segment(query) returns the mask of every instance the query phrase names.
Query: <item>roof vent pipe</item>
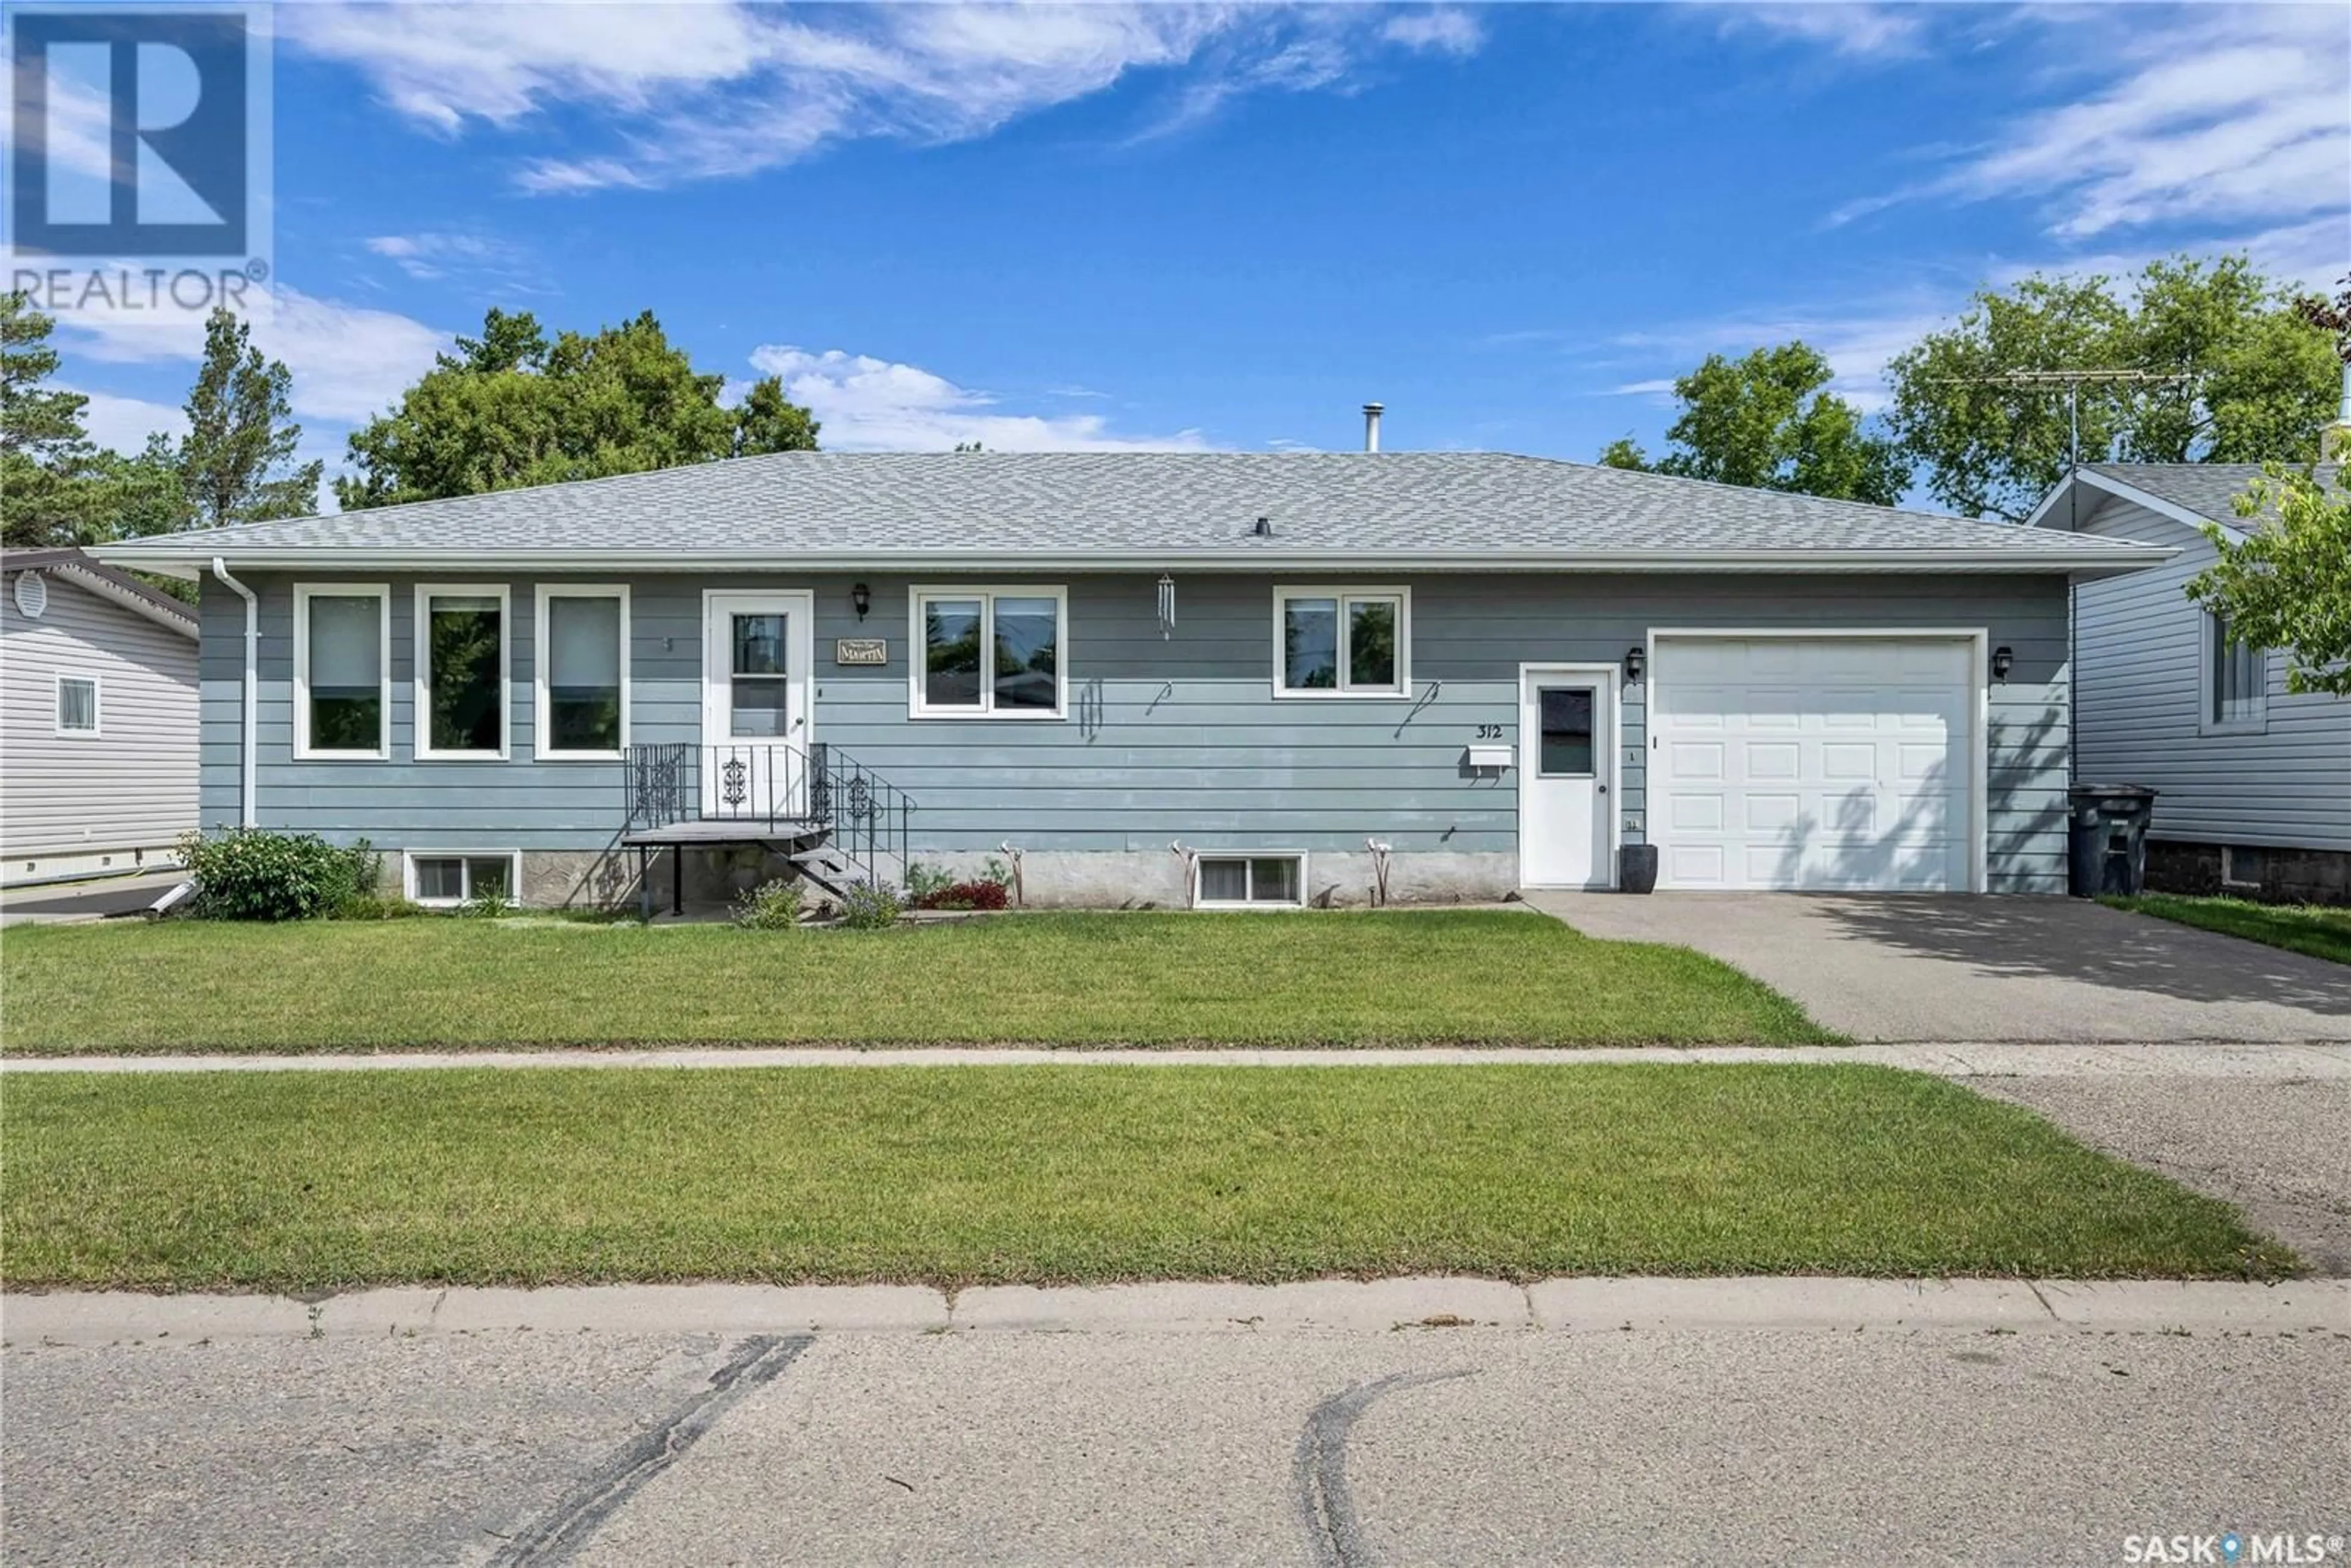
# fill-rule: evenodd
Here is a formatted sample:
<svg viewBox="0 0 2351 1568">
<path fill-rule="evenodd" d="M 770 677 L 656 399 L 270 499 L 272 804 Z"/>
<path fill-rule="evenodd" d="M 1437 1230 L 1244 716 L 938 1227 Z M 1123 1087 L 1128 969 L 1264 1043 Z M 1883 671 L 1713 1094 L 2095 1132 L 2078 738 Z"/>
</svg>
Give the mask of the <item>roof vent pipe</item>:
<svg viewBox="0 0 2351 1568">
<path fill-rule="evenodd" d="M 1374 402 L 1363 404 L 1364 419 L 1364 451 L 1372 455 L 1380 451 L 1380 427 L 1384 407 L 1382 403 Z"/>
</svg>

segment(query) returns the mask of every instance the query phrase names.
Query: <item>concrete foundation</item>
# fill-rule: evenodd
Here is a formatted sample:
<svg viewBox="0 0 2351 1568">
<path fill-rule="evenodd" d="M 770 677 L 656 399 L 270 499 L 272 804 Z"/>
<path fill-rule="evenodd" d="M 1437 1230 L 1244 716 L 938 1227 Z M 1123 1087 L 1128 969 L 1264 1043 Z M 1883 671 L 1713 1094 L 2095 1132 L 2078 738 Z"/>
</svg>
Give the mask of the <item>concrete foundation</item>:
<svg viewBox="0 0 2351 1568">
<path fill-rule="evenodd" d="M 1025 852 L 1017 858 L 1018 902 L 1026 908 L 1186 908 L 1190 903 L 1191 866 L 1187 857 L 1164 849 L 1155 852 L 1061 851 Z M 621 907 L 638 898 L 636 854 L 617 847 L 605 851 L 524 851 L 520 902 L 531 907 Z M 1395 853 L 1388 862 L 1386 903 L 1432 904 L 1496 902 L 1516 888 L 1515 856 L 1495 852 Z M 794 877 L 798 871 L 782 856 L 745 849 L 686 849 L 682 864 L 684 898 L 690 910 L 725 905 L 767 880 Z M 1308 852 L 1306 862 L 1307 900 L 1317 907 L 1366 907 L 1380 901 L 1374 857 L 1364 852 Z M 961 881 L 987 877 L 992 862 L 1008 873 L 1016 871 L 1016 858 L 1001 852 L 917 852 L 914 861 Z M 671 906 L 673 851 L 652 855 L 649 878 L 656 908 Z"/>
<path fill-rule="evenodd" d="M 1152 852 L 1041 851 L 1021 853 L 1017 865 L 1018 898 L 1020 906 L 1044 908 L 1186 908 L 1190 903 L 1192 873 L 1190 856 L 1164 849 Z M 1385 902 L 1419 904 L 1495 902 L 1516 889 L 1516 856 L 1494 852 L 1432 852 L 1393 855 L 1389 862 Z M 1379 902 L 1373 856 L 1364 852 L 1308 852 L 1304 883 L 1309 904 L 1318 907 L 1365 907 Z M 916 862 L 942 870 L 961 881 L 987 875 L 992 860 L 1008 872 L 1015 870 L 1014 858 L 999 851 L 917 852 Z M 1199 852 L 1211 854 L 1227 852 L 1210 847 Z"/>
<path fill-rule="evenodd" d="M 2146 885 L 2149 891 L 2200 895 L 2223 894 L 2266 902 L 2351 904 L 2351 852 L 2269 846 L 2236 848 L 2225 866 L 2231 874 L 2225 882 L 2222 846 L 2150 838 L 2147 847 Z"/>
</svg>

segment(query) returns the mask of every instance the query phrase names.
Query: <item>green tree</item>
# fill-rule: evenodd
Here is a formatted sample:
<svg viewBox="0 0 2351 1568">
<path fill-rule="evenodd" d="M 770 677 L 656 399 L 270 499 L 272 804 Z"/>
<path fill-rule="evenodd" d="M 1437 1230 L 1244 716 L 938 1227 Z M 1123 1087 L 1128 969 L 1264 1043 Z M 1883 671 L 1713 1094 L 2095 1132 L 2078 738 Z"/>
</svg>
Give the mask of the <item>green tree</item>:
<svg viewBox="0 0 2351 1568">
<path fill-rule="evenodd" d="M 820 424 L 808 408 L 789 402 L 784 395 L 780 377 L 770 376 L 753 384 L 735 411 L 737 426 L 733 452 L 737 456 L 782 452 L 817 450 Z"/>
<path fill-rule="evenodd" d="M 315 512 L 323 463 L 292 464 L 302 429 L 290 420 L 290 374 L 282 362 L 267 360 L 250 342 L 249 325 L 228 310 L 217 308 L 207 319 L 204 360 L 185 406 L 191 428 L 177 446 L 177 475 L 193 526 L 216 527 Z"/>
<path fill-rule="evenodd" d="M 1731 485 L 1894 505 L 1907 487 L 1908 471 L 1895 443 L 1865 432 L 1861 412 L 1826 389 L 1833 373 L 1825 359 L 1809 345 L 1799 341 L 1757 349 L 1739 361 L 1715 355 L 1673 384 L 1680 413 L 1667 433 L 1675 447 L 1653 464 L 1629 438 L 1612 443 L 1600 455 L 1604 465 L 1652 471 Z"/>
<path fill-rule="evenodd" d="M 2182 256 L 2155 262 L 2125 286 L 2107 277 L 2029 277 L 2008 290 L 1980 289 L 1954 328 L 1928 334 L 1890 363 L 1893 429 L 1936 498 L 1965 514 L 2022 520 L 2066 472 L 2072 439 L 2064 388 L 2003 383 L 2018 372 L 2067 370 L 2133 371 L 2174 379 L 2163 382 L 2089 382 L 2077 392 L 2080 450 L 2085 459 L 2182 463 L 2307 459 L 2334 405 L 2336 370 L 2326 333 L 2303 318 L 2290 297 L 2236 255 L 2208 262 Z"/>
<path fill-rule="evenodd" d="M 2250 525 L 2241 543 L 2217 527 L 2206 528 L 2220 559 L 2187 584 L 2188 595 L 2221 618 L 2230 643 L 2281 649 L 2288 653 L 2287 690 L 2351 695 L 2351 495 L 2338 468 L 2332 490 L 2312 471 L 2291 471 L 2273 464 L 2235 507 Z"/>
<path fill-rule="evenodd" d="M 698 372 L 650 312 L 590 336 L 568 331 L 550 340 L 534 316 L 492 309 L 478 339 L 461 339 L 389 412 L 350 435 L 351 476 L 337 479 L 337 497 L 350 509 L 650 470 L 752 453 L 814 448 L 818 426 L 806 410 L 787 402 L 775 378 L 755 384 L 738 409 L 721 406 L 724 377 Z"/>
<path fill-rule="evenodd" d="M 97 517 L 87 470 L 94 455 L 83 423 L 86 397 L 47 384 L 60 361 L 48 341 L 55 319 L 33 309 L 25 292 L 0 294 L 0 534 L 10 546 L 35 547 L 81 542 L 90 537 Z"/>
</svg>

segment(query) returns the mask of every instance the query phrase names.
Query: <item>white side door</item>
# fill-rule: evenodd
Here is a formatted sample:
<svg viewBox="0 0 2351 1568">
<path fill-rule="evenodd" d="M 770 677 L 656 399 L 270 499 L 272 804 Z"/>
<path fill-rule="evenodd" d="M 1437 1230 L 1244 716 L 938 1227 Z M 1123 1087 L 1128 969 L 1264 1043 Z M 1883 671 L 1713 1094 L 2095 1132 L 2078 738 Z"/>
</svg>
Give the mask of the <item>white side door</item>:
<svg viewBox="0 0 2351 1568">
<path fill-rule="evenodd" d="M 1535 668 L 1522 670 L 1519 754 L 1520 882 L 1532 887 L 1606 888 L 1614 884 L 1612 778 L 1614 752 L 1614 671 Z"/>
<path fill-rule="evenodd" d="M 810 741 L 810 677 L 813 667 L 812 595 L 806 591 L 711 591 L 705 593 L 700 809 L 706 819 L 762 819 L 804 815 L 808 795 L 807 747 Z"/>
</svg>

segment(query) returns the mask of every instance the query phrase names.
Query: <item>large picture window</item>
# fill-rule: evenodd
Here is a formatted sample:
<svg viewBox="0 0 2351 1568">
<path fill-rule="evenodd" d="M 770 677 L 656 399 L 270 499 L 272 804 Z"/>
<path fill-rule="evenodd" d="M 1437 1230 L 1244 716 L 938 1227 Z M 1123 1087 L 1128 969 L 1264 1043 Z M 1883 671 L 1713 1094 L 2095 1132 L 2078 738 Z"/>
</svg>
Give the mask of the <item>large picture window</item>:
<svg viewBox="0 0 2351 1568">
<path fill-rule="evenodd" d="M 507 752 L 507 634 L 508 595 L 505 586 L 419 584 L 417 591 L 417 635 L 416 755 L 422 758 L 501 758 Z"/>
<path fill-rule="evenodd" d="M 1408 692 L 1409 591 L 1402 588 L 1330 588 L 1291 587 L 1275 590 L 1276 693 L 1283 696 L 1313 695 L 1397 696 Z"/>
<path fill-rule="evenodd" d="M 912 594 L 912 713 L 916 716 L 1060 718 L 1066 714 L 1066 590 L 1055 587 L 1001 587 L 998 588 L 916 588 Z"/>
<path fill-rule="evenodd" d="M 627 744 L 629 695 L 627 672 L 630 602 L 626 586 L 562 585 L 539 588 L 535 643 L 538 650 L 537 755 L 542 758 L 616 758 Z"/>
<path fill-rule="evenodd" d="M 295 600 L 295 737 L 297 757 L 311 758 L 381 758 L 388 755 L 389 695 L 389 590 L 383 585 L 298 584 Z"/>
</svg>

